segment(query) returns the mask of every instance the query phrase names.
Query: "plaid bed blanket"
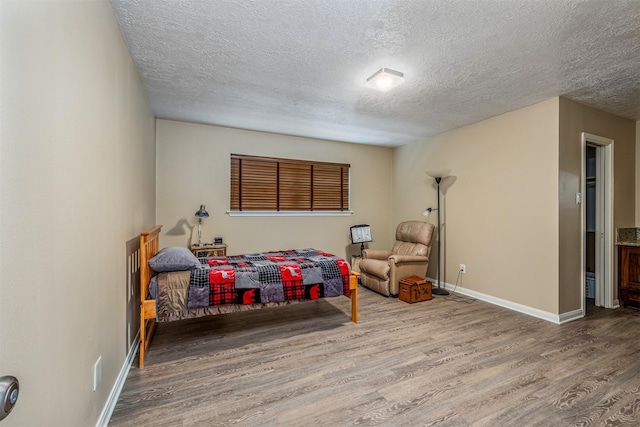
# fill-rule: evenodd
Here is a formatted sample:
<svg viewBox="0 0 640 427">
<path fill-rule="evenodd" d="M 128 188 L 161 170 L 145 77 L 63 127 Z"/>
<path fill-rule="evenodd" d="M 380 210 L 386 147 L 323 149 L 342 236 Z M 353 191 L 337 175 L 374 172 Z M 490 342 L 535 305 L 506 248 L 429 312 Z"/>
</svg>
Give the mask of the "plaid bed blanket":
<svg viewBox="0 0 640 427">
<path fill-rule="evenodd" d="M 326 297 L 333 297 L 341 295 L 349 296 L 349 266 L 345 260 L 326 252 L 310 248 L 273 252 L 269 252 L 222 257 L 213 257 L 199 258 L 203 268 L 192 270 L 188 294 L 188 308 L 194 308 L 234 304 L 247 304 L 277 302 L 292 300 L 311 300 Z"/>
</svg>

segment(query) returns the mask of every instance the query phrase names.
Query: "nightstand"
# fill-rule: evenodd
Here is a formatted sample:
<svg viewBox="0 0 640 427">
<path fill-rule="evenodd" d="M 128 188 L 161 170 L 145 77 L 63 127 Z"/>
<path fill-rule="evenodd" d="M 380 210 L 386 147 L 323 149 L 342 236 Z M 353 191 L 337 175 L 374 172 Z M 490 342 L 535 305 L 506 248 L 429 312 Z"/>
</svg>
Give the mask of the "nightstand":
<svg viewBox="0 0 640 427">
<path fill-rule="evenodd" d="M 221 256 L 226 256 L 227 244 L 221 244 L 217 245 L 209 244 L 199 245 L 195 244 L 191 245 L 190 249 L 196 257 Z"/>
</svg>

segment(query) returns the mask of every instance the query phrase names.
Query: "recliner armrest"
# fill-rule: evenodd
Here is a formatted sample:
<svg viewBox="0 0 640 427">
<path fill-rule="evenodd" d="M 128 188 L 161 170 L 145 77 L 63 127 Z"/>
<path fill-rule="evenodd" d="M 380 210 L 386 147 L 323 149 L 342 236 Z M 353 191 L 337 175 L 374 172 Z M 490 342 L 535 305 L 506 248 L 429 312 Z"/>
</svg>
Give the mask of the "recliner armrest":
<svg viewBox="0 0 640 427">
<path fill-rule="evenodd" d="M 392 254 L 393 253 L 389 250 L 387 250 L 365 249 L 363 252 L 363 259 L 369 258 L 370 259 L 387 260 Z"/>
<path fill-rule="evenodd" d="M 427 264 L 429 260 L 428 257 L 411 255 L 391 255 L 388 259 L 396 264 L 401 263 L 411 262 L 416 263 L 416 262 L 420 263 L 422 262 Z"/>
</svg>

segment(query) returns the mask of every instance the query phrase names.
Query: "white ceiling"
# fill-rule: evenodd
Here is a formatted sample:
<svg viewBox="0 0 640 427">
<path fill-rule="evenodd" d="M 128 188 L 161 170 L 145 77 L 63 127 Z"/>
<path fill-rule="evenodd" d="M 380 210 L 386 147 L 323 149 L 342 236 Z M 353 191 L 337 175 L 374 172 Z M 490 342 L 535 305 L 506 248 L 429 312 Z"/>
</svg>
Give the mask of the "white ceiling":
<svg viewBox="0 0 640 427">
<path fill-rule="evenodd" d="M 156 117 L 347 142 L 398 146 L 560 95 L 633 120 L 640 120 L 640 0 L 188 0 L 110 0 L 137 67 Z M 404 72 L 405 84 L 385 94 L 365 87 L 366 78 L 383 66 Z"/>
</svg>

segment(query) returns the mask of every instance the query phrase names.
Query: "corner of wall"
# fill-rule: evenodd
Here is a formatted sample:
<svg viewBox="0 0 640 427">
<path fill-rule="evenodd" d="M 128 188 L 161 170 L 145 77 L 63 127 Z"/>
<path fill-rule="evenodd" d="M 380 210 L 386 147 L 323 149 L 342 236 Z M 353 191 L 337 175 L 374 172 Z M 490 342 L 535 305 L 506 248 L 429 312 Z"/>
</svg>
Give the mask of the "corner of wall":
<svg viewBox="0 0 640 427">
<path fill-rule="evenodd" d="M 636 193 L 635 216 L 635 226 L 640 228 L 640 163 L 640 119 L 636 123 L 636 147 L 635 145 L 636 152 L 635 171 Z"/>
</svg>

